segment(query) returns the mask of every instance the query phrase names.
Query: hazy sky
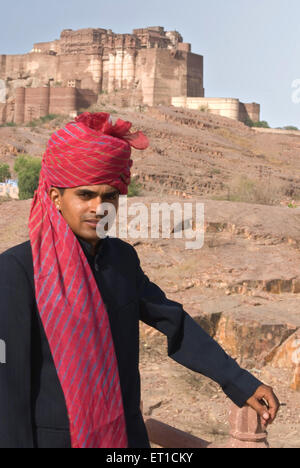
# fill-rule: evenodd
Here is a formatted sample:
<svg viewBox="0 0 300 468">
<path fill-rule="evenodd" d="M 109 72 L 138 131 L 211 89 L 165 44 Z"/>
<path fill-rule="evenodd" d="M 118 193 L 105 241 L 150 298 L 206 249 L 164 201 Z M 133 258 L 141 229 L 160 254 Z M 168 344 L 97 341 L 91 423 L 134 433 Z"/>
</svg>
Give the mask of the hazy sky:
<svg viewBox="0 0 300 468">
<path fill-rule="evenodd" d="M 62 30 L 67 28 L 76 29 L 90 27 L 99 27 L 113 30 L 118 33 L 130 32 L 135 28 L 160 25 L 169 30 L 178 30 L 183 35 L 185 42 L 192 42 L 193 52 L 204 55 L 204 84 L 207 97 L 236 97 L 245 102 L 259 102 L 262 107 L 261 119 L 268 121 L 274 127 L 292 124 L 300 128 L 300 0 L 294 0 L 184 0 L 106 0 L 24 0 L 7 1 L 1 0 L 0 8 L 0 54 L 22 54 L 30 51 L 34 43 L 58 39 Z M 292 100 L 292 95 L 298 88 L 297 99 Z M 298 79 L 297 87 L 293 90 L 292 83 Z"/>
</svg>

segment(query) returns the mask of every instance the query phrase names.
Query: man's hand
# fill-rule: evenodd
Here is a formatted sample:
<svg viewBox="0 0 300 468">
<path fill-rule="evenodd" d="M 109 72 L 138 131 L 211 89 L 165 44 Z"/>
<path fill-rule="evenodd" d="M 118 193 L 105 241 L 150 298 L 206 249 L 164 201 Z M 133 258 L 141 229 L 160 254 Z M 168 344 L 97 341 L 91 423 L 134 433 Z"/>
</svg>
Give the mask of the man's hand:
<svg viewBox="0 0 300 468">
<path fill-rule="evenodd" d="M 251 407 L 260 415 L 261 419 L 262 426 L 265 427 L 269 424 L 272 424 L 275 419 L 280 406 L 279 400 L 274 393 L 271 387 L 265 385 L 261 385 L 256 391 L 254 395 L 246 403 Z"/>
</svg>

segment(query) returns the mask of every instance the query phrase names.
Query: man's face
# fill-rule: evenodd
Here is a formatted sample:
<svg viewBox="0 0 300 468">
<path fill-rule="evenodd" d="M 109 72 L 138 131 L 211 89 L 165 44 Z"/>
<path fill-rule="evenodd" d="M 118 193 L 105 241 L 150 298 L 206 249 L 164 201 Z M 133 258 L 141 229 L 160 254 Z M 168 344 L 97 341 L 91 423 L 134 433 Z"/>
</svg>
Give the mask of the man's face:
<svg viewBox="0 0 300 468">
<path fill-rule="evenodd" d="M 65 189 L 62 195 L 58 188 L 51 188 L 49 195 L 51 199 L 66 221 L 75 235 L 95 246 L 100 241 L 96 231 L 97 225 L 100 220 L 104 215 L 99 216 L 99 208 L 102 203 L 111 203 L 117 213 L 119 202 L 119 191 L 115 188 L 108 185 L 97 185 L 93 186 L 83 186 Z"/>
</svg>

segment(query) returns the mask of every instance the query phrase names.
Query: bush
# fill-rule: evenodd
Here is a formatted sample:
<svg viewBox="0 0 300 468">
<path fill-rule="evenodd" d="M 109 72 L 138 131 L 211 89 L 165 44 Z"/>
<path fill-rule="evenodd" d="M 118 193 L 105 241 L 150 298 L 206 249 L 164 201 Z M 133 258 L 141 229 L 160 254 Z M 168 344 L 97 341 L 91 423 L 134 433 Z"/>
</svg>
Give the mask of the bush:
<svg viewBox="0 0 300 468">
<path fill-rule="evenodd" d="M 40 119 L 35 119 L 29 122 L 26 126 L 29 127 L 35 127 L 40 126 L 46 123 L 54 120 L 61 116 L 57 114 L 48 114 L 48 115 L 38 118 Z"/>
<path fill-rule="evenodd" d="M 129 184 L 128 193 L 128 197 L 132 197 L 139 196 L 142 186 L 138 183 L 136 179 L 132 179 L 130 186 Z"/>
<path fill-rule="evenodd" d="M 254 122 L 254 127 L 263 128 L 270 128 L 270 127 L 268 123 L 269 122 L 263 121 L 257 121 L 259 122 Z"/>
<path fill-rule="evenodd" d="M 223 196 L 215 198 L 218 199 L 225 199 L 234 202 L 241 202 L 258 204 L 269 205 L 277 205 L 287 194 L 288 185 L 284 183 L 279 183 L 270 179 L 266 180 L 254 179 L 250 178 L 246 175 L 236 175 L 227 186 L 227 197 Z"/>
<path fill-rule="evenodd" d="M 299 129 L 295 126 L 287 126 L 283 127 L 284 130 L 299 131 Z"/>
<path fill-rule="evenodd" d="M 246 124 L 244 125 L 248 125 L 247 126 L 252 128 L 254 126 L 254 122 L 249 118 L 244 122 Z"/>
<path fill-rule="evenodd" d="M 265 121 L 261 121 L 255 122 L 249 118 L 244 122 L 247 126 L 251 127 L 266 128 L 270 128 L 269 123 Z"/>
<path fill-rule="evenodd" d="M 5 123 L 0 125 L 0 127 L 15 127 L 18 125 L 14 122 L 7 122 Z"/>
<path fill-rule="evenodd" d="M 4 183 L 9 179 L 11 179 L 11 175 L 9 167 L 9 165 L 5 164 L 0 164 L 0 183 Z"/>
<path fill-rule="evenodd" d="M 41 160 L 37 158 L 34 158 L 28 155 L 22 155 L 17 158 L 14 169 L 18 176 L 19 198 L 22 200 L 33 198 L 34 193 L 38 186 L 41 167 Z"/>
</svg>

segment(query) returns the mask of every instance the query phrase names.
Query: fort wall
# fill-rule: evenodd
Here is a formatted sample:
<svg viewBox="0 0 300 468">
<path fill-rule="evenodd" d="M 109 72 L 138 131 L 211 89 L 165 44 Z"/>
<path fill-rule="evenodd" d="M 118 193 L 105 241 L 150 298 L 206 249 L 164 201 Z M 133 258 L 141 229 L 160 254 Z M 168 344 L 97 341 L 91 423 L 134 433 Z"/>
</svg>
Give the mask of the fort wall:
<svg viewBox="0 0 300 468">
<path fill-rule="evenodd" d="M 200 110 L 209 112 L 213 114 L 222 116 L 243 122 L 249 119 L 256 121 L 256 122 L 260 120 L 260 105 L 256 103 L 245 104 L 240 102 L 239 99 L 233 98 L 210 98 L 188 97 L 182 96 L 184 97 L 174 97 L 171 101 L 172 105 L 176 107 L 181 107 L 189 109 Z"/>
<path fill-rule="evenodd" d="M 45 116 L 51 114 L 62 114 L 72 116 L 77 113 L 77 109 L 84 109 L 89 107 L 97 102 L 98 95 L 92 91 L 87 89 L 80 89 L 72 87 L 62 88 L 52 88 L 48 87 L 36 88 L 25 88 L 21 87 L 16 89 L 14 116 L 14 120 L 9 120 L 14 122 L 17 124 L 27 123 L 31 121 Z M 0 120 L 1 118 L 1 108 L 0 110 Z"/>
</svg>

